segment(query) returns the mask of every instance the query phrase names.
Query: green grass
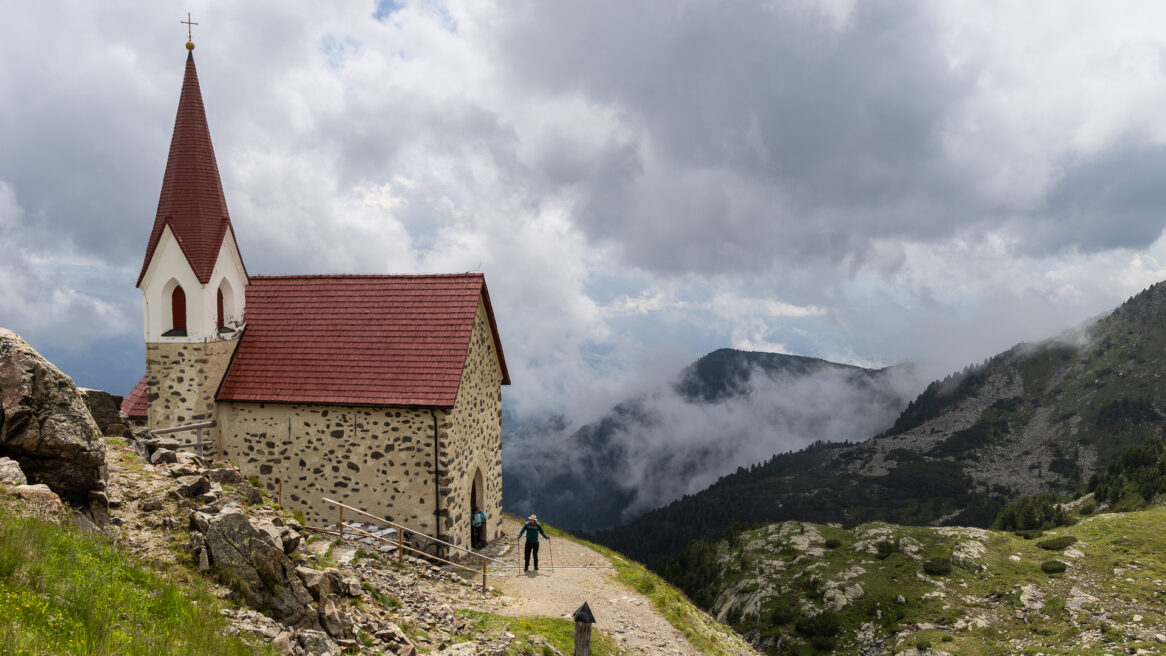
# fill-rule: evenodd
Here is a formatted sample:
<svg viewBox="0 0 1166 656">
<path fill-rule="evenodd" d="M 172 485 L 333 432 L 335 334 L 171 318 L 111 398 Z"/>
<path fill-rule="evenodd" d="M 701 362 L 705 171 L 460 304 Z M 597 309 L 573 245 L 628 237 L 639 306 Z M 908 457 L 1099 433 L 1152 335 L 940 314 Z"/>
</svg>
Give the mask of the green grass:
<svg viewBox="0 0 1166 656">
<path fill-rule="evenodd" d="M 517 656 L 553 656 L 554 652 L 542 644 L 536 645 L 531 642 L 531 636 L 540 636 L 542 640 L 535 638 L 536 642 L 549 644 L 564 654 L 571 654 L 574 650 L 574 633 L 575 623 L 570 619 L 533 617 L 529 618 L 506 617 L 468 609 L 457 612 L 472 625 L 467 633 L 474 634 L 481 632 L 492 636 L 501 634 L 508 631 L 515 636 L 505 654 Z M 618 653 L 613 646 L 609 637 L 598 627 L 593 627 L 591 638 L 591 653 L 595 656 L 613 656 Z"/>
<path fill-rule="evenodd" d="M 763 648 L 774 648 L 779 638 L 785 653 L 812 653 L 812 636 L 796 629 L 808 603 L 816 612 L 827 607 L 820 581 L 832 581 L 838 587 L 854 582 L 862 586 L 862 594 L 837 611 L 836 653 L 856 653 L 864 648 L 856 639 L 856 631 L 869 622 L 880 636 L 894 635 L 893 653 L 917 654 L 920 643 L 951 654 L 970 655 L 1014 653 L 1077 656 L 1117 653 L 1124 649 L 1161 648 L 1136 638 L 1137 631 L 1156 633 L 1166 623 L 1161 582 L 1166 578 L 1166 506 L 1160 505 L 1129 514 L 1098 513 L 1050 532 L 1048 539 L 1065 551 L 1051 553 L 1036 541 L 1002 531 L 988 531 L 972 541 L 983 543 L 985 552 L 974 560 L 987 568 L 980 570 L 953 567 L 943 576 L 928 575 L 925 566 L 929 558 L 948 558 L 957 543 L 972 538 L 944 535 L 936 528 L 879 524 L 861 525 L 850 531 L 815 525 L 822 537 L 820 554 L 789 558 L 788 539 L 805 533 L 796 522 L 768 526 L 743 534 L 734 548 L 724 541 L 717 543 L 718 578 L 727 584 L 719 589 L 733 598 L 726 617 L 739 632 L 758 637 Z M 865 535 L 872 546 L 881 541 L 917 544 L 917 561 L 896 550 L 882 555 L 852 548 L 858 537 Z M 1044 596 L 1044 608 L 1026 607 L 1021 600 L 1022 589 L 1030 586 Z M 1051 554 L 1069 564 L 1067 573 L 1041 571 Z M 1083 646 L 1081 636 L 1094 628 L 1117 645 L 1101 642 Z M 1084 611 L 1068 607 L 1067 601 L 1082 594 L 1093 598 Z M 758 567 L 768 561 L 780 565 L 759 576 Z M 825 550 L 824 539 L 838 539 L 843 546 Z M 843 582 L 843 574 L 856 566 L 864 570 Z M 987 621 L 987 626 L 968 626 L 969 617 Z"/>
<path fill-rule="evenodd" d="M 153 570 L 131 557 L 102 537 L 81 534 L 73 529 L 22 516 L 0 506 L 0 654 L 30 656 L 151 655 L 271 654 L 270 648 L 249 646 L 237 637 L 224 636 L 227 621 L 218 614 L 219 602 L 207 592 L 205 584 L 198 580 L 189 585 Z"/>
</svg>

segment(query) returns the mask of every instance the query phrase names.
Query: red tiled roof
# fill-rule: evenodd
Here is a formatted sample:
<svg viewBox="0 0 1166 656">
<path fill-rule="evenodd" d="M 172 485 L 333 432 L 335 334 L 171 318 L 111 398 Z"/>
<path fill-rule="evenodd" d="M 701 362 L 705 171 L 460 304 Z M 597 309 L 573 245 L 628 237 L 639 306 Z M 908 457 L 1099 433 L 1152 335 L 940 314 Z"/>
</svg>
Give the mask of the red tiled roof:
<svg viewBox="0 0 1166 656">
<path fill-rule="evenodd" d="M 185 72 L 175 124 L 155 220 L 146 251 L 144 262 L 137 283 L 139 287 L 165 227 L 169 225 L 190 265 L 201 283 L 208 284 L 224 236 L 229 231 L 233 233 L 209 131 L 192 53 L 188 53 Z"/>
<path fill-rule="evenodd" d="M 143 376 L 141 380 L 134 387 L 129 394 L 124 397 L 120 408 L 126 415 L 132 418 L 143 418 L 147 417 L 147 377 Z"/>
<path fill-rule="evenodd" d="M 505 384 L 510 383 L 483 274 L 442 275 L 252 276 L 246 299 L 246 328 L 217 394 L 217 401 L 231 401 L 380 406 L 452 407 L 459 388 L 479 299 L 484 302 Z"/>
</svg>

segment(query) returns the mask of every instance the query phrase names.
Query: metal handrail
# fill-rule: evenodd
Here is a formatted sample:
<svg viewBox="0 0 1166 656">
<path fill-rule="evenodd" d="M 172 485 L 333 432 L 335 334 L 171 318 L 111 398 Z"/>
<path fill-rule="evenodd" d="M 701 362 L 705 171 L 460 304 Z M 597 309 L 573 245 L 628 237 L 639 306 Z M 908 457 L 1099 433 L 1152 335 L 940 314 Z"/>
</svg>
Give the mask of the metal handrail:
<svg viewBox="0 0 1166 656">
<path fill-rule="evenodd" d="M 404 542 L 405 532 L 418 533 L 415 530 L 328 498 L 322 497 L 323 501 L 333 504 L 339 508 L 339 520 L 337 528 L 341 540 L 344 536 L 344 531 L 346 527 L 351 531 L 374 539 L 393 544 L 393 540 L 381 537 L 346 524 L 343 516 L 346 509 L 397 529 L 397 539 L 395 543 L 399 563 L 403 559 L 403 555 L 406 550 L 416 553 L 425 558 L 432 559 L 468 571 L 476 573 L 478 570 L 437 556 L 428 554 L 411 546 L 406 546 Z M 473 552 L 441 540 L 425 536 L 429 540 L 467 553 L 481 560 L 482 590 L 487 593 L 487 572 L 488 562 L 494 562 L 506 566 L 504 562 L 489 557 L 482 554 Z"/>
<path fill-rule="evenodd" d="M 419 531 L 393 522 L 323 496 L 323 501 L 365 516 L 399 530 L 408 531 L 412 533 L 420 533 Z M 442 540 L 425 535 L 426 539 L 452 548 L 466 553 L 471 556 L 503 565 L 509 565 L 504 562 L 447 542 Z"/>
</svg>

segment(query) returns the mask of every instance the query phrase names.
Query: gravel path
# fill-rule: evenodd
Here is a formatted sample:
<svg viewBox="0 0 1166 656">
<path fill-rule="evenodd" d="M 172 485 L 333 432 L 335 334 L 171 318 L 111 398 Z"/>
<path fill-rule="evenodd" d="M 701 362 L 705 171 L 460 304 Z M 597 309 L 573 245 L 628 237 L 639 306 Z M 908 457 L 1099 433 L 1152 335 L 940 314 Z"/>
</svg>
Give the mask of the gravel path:
<svg viewBox="0 0 1166 656">
<path fill-rule="evenodd" d="M 522 572 L 523 550 L 515 539 L 508 542 L 500 541 L 490 550 L 514 568 L 490 574 L 490 584 L 503 593 L 492 612 L 509 616 L 570 617 L 584 602 L 588 603 L 596 619 L 596 626 L 613 638 L 617 646 L 631 654 L 670 655 L 697 655 L 701 653 L 654 608 L 650 599 L 636 592 L 618 580 L 606 557 L 580 544 L 565 539 L 542 540 L 539 571 Z M 504 535 L 518 535 L 521 524 L 506 517 L 503 526 Z"/>
</svg>

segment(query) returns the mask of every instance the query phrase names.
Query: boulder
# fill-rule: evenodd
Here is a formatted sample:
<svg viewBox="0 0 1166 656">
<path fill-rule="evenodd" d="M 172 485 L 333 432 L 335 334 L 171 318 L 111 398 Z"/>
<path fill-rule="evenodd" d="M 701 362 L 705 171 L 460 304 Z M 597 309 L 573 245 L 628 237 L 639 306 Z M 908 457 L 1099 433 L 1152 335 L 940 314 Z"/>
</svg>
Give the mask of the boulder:
<svg viewBox="0 0 1166 656">
<path fill-rule="evenodd" d="M 224 485 L 229 485 L 237 488 L 241 488 L 245 486 L 252 487 L 245 476 L 238 470 L 227 466 L 222 468 L 215 468 L 206 470 L 204 474 L 210 481 Z"/>
<path fill-rule="evenodd" d="M 105 450 L 100 431 L 91 414 L 82 395 L 69 377 L 44 358 L 12 331 L 0 327 L 0 453 L 16 460 L 29 480 L 48 485 L 57 494 L 77 504 L 87 504 L 89 490 L 104 490 L 106 478 Z"/>
<path fill-rule="evenodd" d="M 176 463 L 178 459 L 177 453 L 171 449 L 159 448 L 149 457 L 149 462 L 152 464 L 165 464 Z"/>
<path fill-rule="evenodd" d="M 352 635 L 351 630 L 352 626 L 346 615 L 342 614 L 333 597 L 326 597 L 323 601 L 318 604 L 320 624 L 329 635 L 335 638 L 346 638 Z"/>
<path fill-rule="evenodd" d="M 17 462 L 9 458 L 0 458 L 0 483 L 11 485 L 26 485 L 28 481 Z"/>
<path fill-rule="evenodd" d="M 60 516 L 64 513 L 64 506 L 59 496 L 55 493 L 45 484 L 35 484 L 31 485 L 20 485 L 10 488 L 10 493 L 26 502 L 26 509 L 36 516 L 44 518 Z"/>
<path fill-rule="evenodd" d="M 280 654 L 290 655 L 294 653 L 293 634 L 288 631 L 283 631 L 276 636 L 272 641 L 272 645 Z"/>
<path fill-rule="evenodd" d="M 326 633 L 316 630 L 304 630 L 297 633 L 297 641 L 302 649 L 313 655 L 320 656 L 328 656 L 340 653 L 340 647 Z"/>
<path fill-rule="evenodd" d="M 117 430 L 117 436 L 124 435 L 127 426 L 130 422 L 128 416 L 121 412 L 120 408 L 123 397 L 110 394 L 106 391 L 84 388 L 78 388 L 99 430 L 104 435 L 111 435 Z M 110 430 L 115 425 L 121 428 Z"/>
<path fill-rule="evenodd" d="M 318 610 L 313 607 L 313 598 L 296 572 L 296 563 L 272 543 L 271 536 L 256 528 L 237 506 L 228 506 L 215 515 L 210 517 L 196 513 L 192 514 L 192 524 L 199 525 L 206 523 L 205 540 L 210 564 L 226 574 L 228 578 L 238 582 L 236 588 L 253 608 L 269 610 L 274 618 L 286 624 L 314 629 L 319 628 Z"/>
<path fill-rule="evenodd" d="M 953 550 L 951 558 L 953 565 L 975 572 L 983 571 L 987 567 L 977 560 L 982 559 L 986 551 L 984 543 L 973 540 L 965 540 L 959 542 Z"/>
<path fill-rule="evenodd" d="M 177 493 L 183 497 L 190 498 L 205 494 L 211 491 L 211 486 L 210 482 L 206 477 L 198 475 L 180 476 L 176 481 L 177 485 Z"/>
</svg>

